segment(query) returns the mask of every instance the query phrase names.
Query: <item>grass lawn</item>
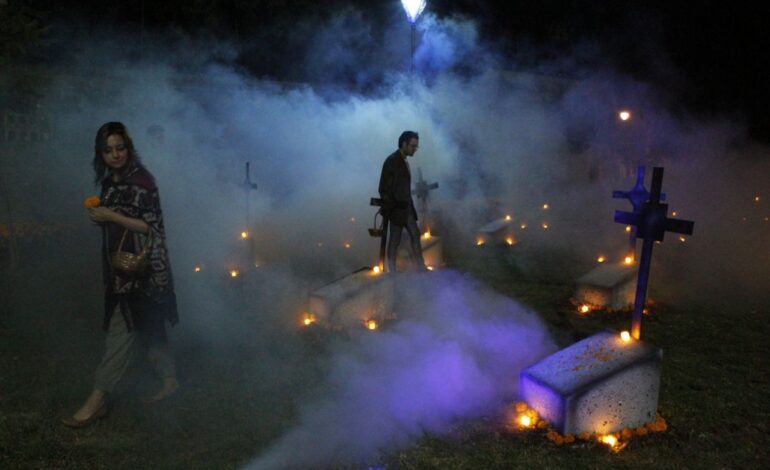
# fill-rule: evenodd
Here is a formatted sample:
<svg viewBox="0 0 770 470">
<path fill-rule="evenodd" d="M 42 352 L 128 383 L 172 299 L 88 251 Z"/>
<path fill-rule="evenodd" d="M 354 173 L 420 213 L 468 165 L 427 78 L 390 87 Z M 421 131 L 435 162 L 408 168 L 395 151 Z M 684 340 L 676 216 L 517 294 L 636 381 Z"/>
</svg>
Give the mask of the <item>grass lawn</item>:
<svg viewBox="0 0 770 470">
<path fill-rule="evenodd" d="M 125 385 L 117 391 L 109 417 L 86 429 L 74 431 L 60 425 L 60 418 L 76 408 L 88 392 L 103 339 L 99 332 L 99 278 L 78 279 L 33 267 L 0 275 L 0 455 L 0 468 L 170 468 L 238 468 L 262 451 L 294 424 L 298 403 L 310 395 L 325 373 L 323 344 L 296 333 L 270 334 L 246 332 L 231 341 L 210 342 L 175 331 L 175 347 L 183 389 L 165 405 L 144 405 L 137 399 L 157 385 L 143 368 L 133 369 Z M 770 387 L 768 305 L 753 305 L 749 298 L 745 303 L 714 303 L 684 307 L 658 303 L 643 324 L 644 339 L 665 350 L 659 409 L 669 426 L 666 432 L 633 439 L 623 451 L 615 455 L 599 444 L 579 442 L 558 447 L 545 438 L 545 432 L 509 433 L 499 426 L 497 417 L 482 417 L 473 422 L 459 423 L 448 436 L 425 436 L 408 449 L 382 457 L 384 468 L 682 468 L 766 468 L 769 460 Z M 519 248 L 503 251 L 487 246 L 470 257 L 449 259 L 449 264 L 467 272 L 539 313 L 561 347 L 606 328 L 628 329 L 630 314 L 596 312 L 580 317 L 569 302 L 574 278 L 591 267 L 555 251 L 527 252 Z M 282 372 L 265 370 L 259 358 L 266 354 L 281 356 Z M 243 307 L 232 308 L 233 315 L 247 315 Z M 224 305 L 238 300 L 222 298 Z"/>
</svg>

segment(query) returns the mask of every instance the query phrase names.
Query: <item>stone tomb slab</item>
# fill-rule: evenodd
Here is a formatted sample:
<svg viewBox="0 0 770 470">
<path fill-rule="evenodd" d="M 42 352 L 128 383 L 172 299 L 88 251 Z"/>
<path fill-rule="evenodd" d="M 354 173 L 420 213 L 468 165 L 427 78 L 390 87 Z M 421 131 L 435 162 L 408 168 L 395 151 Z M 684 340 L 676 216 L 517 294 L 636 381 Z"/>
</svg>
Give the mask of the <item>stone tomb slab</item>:
<svg viewBox="0 0 770 470">
<path fill-rule="evenodd" d="M 580 278 L 576 282 L 575 300 L 579 303 L 589 304 L 594 307 L 620 310 L 633 307 L 635 299 L 637 272 L 637 265 L 613 264 L 602 264 Z"/>
<path fill-rule="evenodd" d="M 476 230 L 476 245 L 491 244 L 503 245 L 502 244 L 512 245 L 516 243 L 516 239 L 514 233 L 513 219 L 508 217 L 503 217 L 487 224 Z"/>
<path fill-rule="evenodd" d="M 436 268 L 440 267 L 444 264 L 443 259 L 443 251 L 441 238 L 437 236 L 432 235 L 429 237 L 421 236 L 420 240 L 424 259 L 426 267 Z M 397 263 L 397 269 L 402 271 L 411 268 L 411 259 L 408 248 L 409 242 L 408 236 L 403 233 L 399 249 Z"/>
<path fill-rule="evenodd" d="M 365 267 L 330 283 L 310 293 L 309 298 L 309 310 L 320 324 L 333 328 L 350 328 L 363 327 L 366 321 L 374 319 L 381 322 L 392 317 L 394 300 L 393 287 L 393 280 L 391 276 L 373 272 L 371 268 Z"/>
<path fill-rule="evenodd" d="M 638 340 L 623 341 L 617 332 L 608 331 L 594 335 L 556 353 L 520 372 L 520 393 L 523 400 L 562 434 L 586 432 L 604 434 L 615 432 L 624 428 L 635 428 L 656 420 L 661 370 L 662 350 Z"/>
</svg>

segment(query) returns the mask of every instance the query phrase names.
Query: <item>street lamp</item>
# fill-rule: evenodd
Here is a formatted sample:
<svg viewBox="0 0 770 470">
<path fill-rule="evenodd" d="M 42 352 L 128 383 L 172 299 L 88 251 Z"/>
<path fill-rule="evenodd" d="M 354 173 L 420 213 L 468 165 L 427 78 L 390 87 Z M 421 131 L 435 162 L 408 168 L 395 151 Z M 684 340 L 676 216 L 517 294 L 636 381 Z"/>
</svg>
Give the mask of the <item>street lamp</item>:
<svg viewBox="0 0 770 470">
<path fill-rule="evenodd" d="M 410 73 L 413 74 L 414 66 L 414 57 L 415 47 L 416 29 L 415 24 L 417 20 L 426 7 L 426 0 L 402 0 L 401 2 L 411 26 L 411 58 Z"/>
</svg>

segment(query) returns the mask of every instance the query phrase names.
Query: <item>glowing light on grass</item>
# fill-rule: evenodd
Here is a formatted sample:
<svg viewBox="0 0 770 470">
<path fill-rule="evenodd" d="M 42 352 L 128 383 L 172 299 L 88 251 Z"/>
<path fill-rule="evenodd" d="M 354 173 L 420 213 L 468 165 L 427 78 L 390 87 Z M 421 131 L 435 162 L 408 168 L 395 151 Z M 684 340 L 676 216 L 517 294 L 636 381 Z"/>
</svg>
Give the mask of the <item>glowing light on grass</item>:
<svg viewBox="0 0 770 470">
<path fill-rule="evenodd" d="M 609 435 L 602 435 L 600 438 L 600 442 L 604 444 L 613 449 L 617 447 L 618 443 L 618 439 L 613 435 L 611 434 L 607 434 Z"/>
<path fill-rule="evenodd" d="M 631 341 L 631 336 L 629 332 L 624 330 L 620 333 L 620 337 L 623 342 L 627 342 L 626 343 Z"/>
<path fill-rule="evenodd" d="M 365 321 L 365 327 L 369 330 L 376 330 L 378 327 L 379 326 L 377 321 L 372 319 Z"/>
<path fill-rule="evenodd" d="M 401 2 L 410 23 L 414 24 L 424 10 L 426 6 L 426 0 L 402 0 Z"/>
<path fill-rule="evenodd" d="M 620 120 L 625 122 L 631 119 L 632 116 L 630 111 L 628 110 L 620 110 L 618 113 L 618 117 Z"/>
</svg>

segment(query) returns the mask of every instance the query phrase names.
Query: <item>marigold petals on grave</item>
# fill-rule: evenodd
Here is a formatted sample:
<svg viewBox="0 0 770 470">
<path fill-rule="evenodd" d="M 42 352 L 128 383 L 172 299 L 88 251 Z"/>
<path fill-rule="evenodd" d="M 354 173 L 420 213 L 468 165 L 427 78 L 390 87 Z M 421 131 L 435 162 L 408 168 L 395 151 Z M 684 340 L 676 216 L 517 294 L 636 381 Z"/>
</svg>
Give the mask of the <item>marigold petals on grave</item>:
<svg viewBox="0 0 770 470">
<path fill-rule="evenodd" d="M 525 402 L 518 402 L 515 404 L 515 408 L 516 412 L 521 413 L 527 412 L 528 406 Z"/>
<path fill-rule="evenodd" d="M 623 439 L 629 439 L 633 436 L 633 432 L 631 429 L 627 428 L 623 428 L 620 434 Z"/>
<path fill-rule="evenodd" d="M 575 441 L 575 438 L 573 434 L 568 433 L 568 434 L 565 435 L 563 440 L 564 440 L 565 443 L 571 443 Z"/>
<path fill-rule="evenodd" d="M 636 435 L 641 436 L 647 435 L 648 434 L 648 430 L 646 427 L 642 426 L 635 429 L 635 431 Z"/>
<path fill-rule="evenodd" d="M 591 439 L 591 434 L 588 432 L 582 432 L 578 435 L 578 439 L 585 441 L 587 441 Z"/>
<path fill-rule="evenodd" d="M 548 421 L 542 420 L 540 421 L 538 421 L 536 426 L 538 430 L 539 429 L 544 429 L 548 427 L 549 425 Z"/>
<path fill-rule="evenodd" d="M 546 435 L 546 438 L 554 442 L 559 438 L 561 437 L 557 432 L 553 431 L 549 431 Z"/>
</svg>

